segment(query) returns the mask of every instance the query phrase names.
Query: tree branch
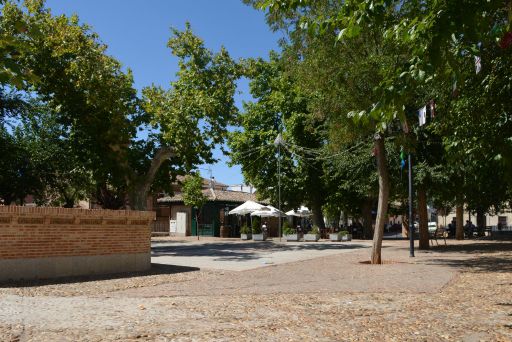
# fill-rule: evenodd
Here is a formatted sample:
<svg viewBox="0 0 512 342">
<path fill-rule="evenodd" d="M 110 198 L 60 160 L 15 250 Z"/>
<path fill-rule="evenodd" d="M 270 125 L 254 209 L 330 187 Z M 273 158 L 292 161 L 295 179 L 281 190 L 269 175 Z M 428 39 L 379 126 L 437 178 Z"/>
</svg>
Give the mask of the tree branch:
<svg viewBox="0 0 512 342">
<path fill-rule="evenodd" d="M 175 156 L 175 149 L 172 147 L 161 147 L 155 154 L 151 163 L 151 165 L 148 171 L 144 177 L 144 181 L 142 182 L 141 187 L 147 193 L 159 169 L 164 162 L 173 156 Z"/>
</svg>

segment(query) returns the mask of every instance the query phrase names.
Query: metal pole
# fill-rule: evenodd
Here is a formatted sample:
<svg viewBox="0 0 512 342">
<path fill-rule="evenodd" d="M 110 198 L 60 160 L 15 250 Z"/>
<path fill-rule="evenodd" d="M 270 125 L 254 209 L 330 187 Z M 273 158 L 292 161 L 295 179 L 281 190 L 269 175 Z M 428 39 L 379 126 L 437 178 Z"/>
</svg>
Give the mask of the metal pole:
<svg viewBox="0 0 512 342">
<path fill-rule="evenodd" d="M 282 137 L 281 133 L 279 133 L 274 142 L 274 144 L 277 148 L 278 152 L 278 158 L 277 162 L 278 166 L 278 208 L 280 212 L 281 210 L 281 145 L 282 145 L 284 141 Z M 278 229 L 279 239 L 281 242 L 281 216 L 279 216 L 278 223 Z"/>
<path fill-rule="evenodd" d="M 278 208 L 280 212 L 281 210 L 281 172 L 280 168 L 281 158 L 281 147 L 280 149 L 281 144 L 279 142 L 278 147 Z M 281 242 L 281 218 L 279 214 L 278 223 L 278 229 L 279 239 Z"/>
<path fill-rule="evenodd" d="M 409 196 L 409 227 L 410 249 L 410 257 L 414 257 L 414 229 L 413 206 L 413 202 L 412 173 L 412 160 L 410 152 L 408 155 L 408 174 Z"/>
</svg>

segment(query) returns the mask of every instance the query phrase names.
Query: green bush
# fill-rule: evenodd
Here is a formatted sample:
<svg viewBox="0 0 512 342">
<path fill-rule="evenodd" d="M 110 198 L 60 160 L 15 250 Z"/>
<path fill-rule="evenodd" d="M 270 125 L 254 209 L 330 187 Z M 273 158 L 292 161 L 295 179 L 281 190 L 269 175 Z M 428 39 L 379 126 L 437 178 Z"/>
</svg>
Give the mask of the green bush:
<svg viewBox="0 0 512 342">
<path fill-rule="evenodd" d="M 253 217 L 252 220 L 252 230 L 253 234 L 261 234 L 261 221 L 259 217 Z"/>
<path fill-rule="evenodd" d="M 250 234 L 251 232 L 250 228 L 246 225 L 248 224 L 244 224 L 240 229 L 240 233 L 243 234 Z"/>
<path fill-rule="evenodd" d="M 320 234 L 320 230 L 318 226 L 314 225 L 316 226 L 313 226 L 311 232 L 310 230 L 309 234 Z"/>
<path fill-rule="evenodd" d="M 294 229 L 291 227 L 288 221 L 285 221 L 282 228 L 283 235 L 290 235 L 295 233 Z"/>
<path fill-rule="evenodd" d="M 349 234 L 349 232 L 345 230 L 341 231 L 337 234 L 340 236 L 350 235 Z"/>
</svg>

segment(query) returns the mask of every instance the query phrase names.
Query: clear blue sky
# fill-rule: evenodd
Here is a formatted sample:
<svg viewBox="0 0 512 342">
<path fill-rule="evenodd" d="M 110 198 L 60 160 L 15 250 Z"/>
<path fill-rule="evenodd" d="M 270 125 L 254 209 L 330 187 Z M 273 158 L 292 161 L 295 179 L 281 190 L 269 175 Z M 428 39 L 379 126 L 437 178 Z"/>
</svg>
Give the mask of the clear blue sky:
<svg viewBox="0 0 512 342">
<path fill-rule="evenodd" d="M 243 4 L 241 0 L 83 0 L 47 0 L 46 4 L 54 14 L 77 14 L 82 22 L 90 25 L 108 47 L 108 53 L 122 62 L 124 67 L 132 69 L 137 90 L 152 84 L 168 87 L 177 70 L 177 63 L 166 46 L 170 33 L 170 27 L 183 29 L 186 21 L 190 21 L 193 31 L 204 40 L 207 47 L 216 52 L 223 44 L 234 58 L 245 57 L 267 57 L 270 50 L 278 50 L 278 40 L 280 36 L 271 32 L 266 24 L 263 13 Z M 241 184 L 243 180 L 239 166 L 230 168 L 225 164 L 226 158 L 222 156 L 222 161 L 211 166 L 213 175 L 218 181 L 228 184 Z M 241 108 L 242 101 L 252 99 L 248 93 L 247 82 L 240 82 L 239 88 L 242 93 L 236 97 L 237 106 Z M 202 176 L 207 177 L 209 172 L 201 169 Z M 215 157 L 221 157 L 221 153 L 216 150 Z"/>
</svg>

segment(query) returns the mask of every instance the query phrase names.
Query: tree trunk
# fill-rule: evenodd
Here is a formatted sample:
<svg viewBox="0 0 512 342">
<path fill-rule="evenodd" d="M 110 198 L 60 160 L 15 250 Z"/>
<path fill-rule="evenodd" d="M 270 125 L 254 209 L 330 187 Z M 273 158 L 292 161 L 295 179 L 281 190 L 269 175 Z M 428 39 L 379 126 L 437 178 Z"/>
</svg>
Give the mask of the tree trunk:
<svg viewBox="0 0 512 342">
<path fill-rule="evenodd" d="M 4 201 L 4 203 L 3 204 L 7 206 L 12 204 L 13 200 L 14 200 L 13 196 L 8 195 L 4 195 L 3 199 Z"/>
<path fill-rule="evenodd" d="M 75 203 L 76 195 L 76 191 L 70 194 L 70 193 L 64 190 L 63 192 L 62 190 L 62 194 L 64 201 L 64 208 L 73 208 Z"/>
<path fill-rule="evenodd" d="M 343 211 L 343 225 L 346 230 L 348 226 L 348 213 L 345 211 Z M 339 228 L 339 227 L 340 226 L 336 227 Z"/>
<path fill-rule="evenodd" d="M 370 197 L 364 201 L 361 210 L 362 208 L 363 234 L 363 238 L 368 238 L 372 237 L 373 233 L 372 224 L 372 209 L 373 201 Z"/>
<path fill-rule="evenodd" d="M 124 195 L 124 191 L 122 192 L 117 192 L 114 190 L 109 189 L 108 184 L 102 183 L 97 188 L 96 195 L 96 199 L 103 209 L 119 210 L 124 207 L 125 203 Z"/>
<path fill-rule="evenodd" d="M 66 208 L 73 208 L 74 206 L 74 199 L 65 199 L 65 202 L 63 207 Z"/>
<path fill-rule="evenodd" d="M 402 216 L 402 237 L 407 238 L 409 237 L 409 225 L 408 216 L 405 212 Z"/>
<path fill-rule="evenodd" d="M 333 225 L 334 226 L 330 227 L 332 232 L 336 231 L 339 227 L 340 223 L 341 213 L 340 215 L 334 216 L 332 223 Z"/>
<path fill-rule="evenodd" d="M 388 207 L 389 189 L 390 187 L 384 140 L 382 136 L 378 136 L 375 141 L 375 147 L 379 180 L 379 193 L 377 213 L 376 223 L 374 233 L 372 250 L 371 263 L 374 264 L 382 264 L 381 252 L 384 229 L 384 225 L 386 220 Z"/>
<path fill-rule="evenodd" d="M 322 210 L 320 202 L 316 201 L 311 204 L 312 208 L 313 218 L 313 224 L 317 226 L 321 229 L 325 229 L 325 222 L 324 222 Z"/>
<path fill-rule="evenodd" d="M 484 236 L 485 234 L 485 216 L 484 211 L 482 208 L 478 208 L 477 210 L 477 214 L 476 218 L 477 220 L 478 236 Z"/>
<path fill-rule="evenodd" d="M 196 211 L 196 216 L 195 214 L 196 220 L 196 230 L 197 240 L 199 240 L 199 216 L 197 208 Z"/>
<path fill-rule="evenodd" d="M 459 240 L 463 240 L 464 238 L 463 218 L 463 205 L 461 204 L 457 204 L 456 209 L 456 239 Z"/>
<path fill-rule="evenodd" d="M 153 158 L 150 168 L 146 174 L 135 181 L 130 192 L 130 206 L 132 210 L 147 210 L 147 199 L 149 192 L 150 188 L 159 169 L 162 164 L 167 160 L 174 155 L 174 149 L 170 147 L 161 147 L 157 152 Z"/>
<path fill-rule="evenodd" d="M 418 203 L 419 225 L 419 248 L 424 250 L 429 249 L 429 241 L 428 220 L 427 199 L 425 187 L 421 186 L 417 188 Z"/>
</svg>

